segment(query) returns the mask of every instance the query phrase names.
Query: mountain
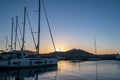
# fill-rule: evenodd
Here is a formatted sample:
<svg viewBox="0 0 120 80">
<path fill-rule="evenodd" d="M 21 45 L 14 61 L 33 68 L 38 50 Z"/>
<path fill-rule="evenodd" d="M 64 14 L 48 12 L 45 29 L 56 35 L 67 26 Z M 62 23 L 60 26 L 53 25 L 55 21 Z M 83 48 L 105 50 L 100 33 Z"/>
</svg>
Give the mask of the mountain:
<svg viewBox="0 0 120 80">
<path fill-rule="evenodd" d="M 69 50 L 65 52 L 57 52 L 59 51 L 44 54 L 40 54 L 40 55 L 35 52 L 29 50 L 25 50 L 23 51 L 27 58 L 28 56 L 29 58 L 32 57 L 30 58 L 34 57 L 38 57 L 39 56 L 43 58 L 56 58 L 57 57 L 59 59 L 72 60 L 76 59 L 75 60 L 77 59 L 88 60 L 92 58 L 97 58 L 95 57 L 100 58 L 104 60 L 115 60 L 115 58 L 116 54 L 109 54 L 95 55 L 86 51 L 78 49 L 72 49 L 70 50 Z M 0 53 L 0 58 L 5 57 L 11 56 L 15 56 L 16 55 L 11 52 L 11 51 L 9 52 L 4 52 Z"/>
<path fill-rule="evenodd" d="M 49 54 L 41 54 L 41 57 L 55 57 L 67 59 L 87 59 L 89 57 L 94 57 L 95 55 L 86 51 L 78 49 L 74 49 L 64 52 L 53 52 Z"/>
<path fill-rule="evenodd" d="M 74 55 L 78 55 L 83 56 L 93 55 L 93 54 L 83 50 L 77 49 L 73 49 L 65 52 L 68 54 Z"/>
</svg>

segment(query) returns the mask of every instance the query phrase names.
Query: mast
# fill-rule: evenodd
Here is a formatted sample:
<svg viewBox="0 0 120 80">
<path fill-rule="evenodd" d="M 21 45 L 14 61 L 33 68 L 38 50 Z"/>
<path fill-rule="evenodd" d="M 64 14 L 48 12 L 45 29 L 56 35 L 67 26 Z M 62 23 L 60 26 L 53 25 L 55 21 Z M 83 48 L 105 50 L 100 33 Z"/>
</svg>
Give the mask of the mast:
<svg viewBox="0 0 120 80">
<path fill-rule="evenodd" d="M 94 41 L 95 53 L 97 56 L 96 45 L 96 40 L 94 36 Z"/>
<path fill-rule="evenodd" d="M 17 30 L 18 20 L 18 16 L 16 16 L 16 23 L 15 34 L 15 39 L 14 50 L 16 50 L 16 46 L 17 40 Z"/>
<path fill-rule="evenodd" d="M 25 39 L 24 41 L 25 37 L 25 29 L 26 17 L 26 7 L 24 7 L 24 19 L 23 30 L 23 34 L 22 38 L 23 36 L 22 41 L 21 54 L 22 58 L 25 58 L 24 54 L 22 53 L 24 53 L 23 48 L 24 50 L 24 45 Z"/>
<path fill-rule="evenodd" d="M 11 50 L 13 50 L 13 45 L 12 47 L 13 43 L 13 30 L 14 22 L 14 18 L 12 16 L 12 22 L 11 33 Z"/>
<path fill-rule="evenodd" d="M 39 50 L 40 44 L 40 19 L 41 7 L 41 0 L 39 0 L 39 4 L 38 17 L 38 42 L 36 48 L 37 53 L 39 54 L 40 48 Z"/>
<path fill-rule="evenodd" d="M 6 36 L 6 52 L 8 49 L 8 36 Z"/>
<path fill-rule="evenodd" d="M 23 34 L 22 43 L 22 47 L 21 49 L 23 52 L 24 46 L 25 39 L 24 41 L 25 37 L 25 28 L 26 16 L 26 7 L 24 7 L 24 19 L 23 30 Z"/>
<path fill-rule="evenodd" d="M 97 59 L 96 62 L 96 80 L 98 80 L 98 68 Z M 96 49 L 97 45 L 96 47 L 96 40 L 94 36 L 94 41 L 95 51 L 95 55 L 97 56 L 97 47 Z M 96 57 L 96 58 L 97 58 L 97 57 Z"/>
</svg>

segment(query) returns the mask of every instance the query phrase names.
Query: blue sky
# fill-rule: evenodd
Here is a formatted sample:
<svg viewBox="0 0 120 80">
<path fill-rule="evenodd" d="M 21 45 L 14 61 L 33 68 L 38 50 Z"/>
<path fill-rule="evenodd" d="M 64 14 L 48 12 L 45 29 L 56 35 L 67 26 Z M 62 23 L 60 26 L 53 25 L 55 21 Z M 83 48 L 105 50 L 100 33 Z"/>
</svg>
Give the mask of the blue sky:
<svg viewBox="0 0 120 80">
<path fill-rule="evenodd" d="M 53 34 L 57 50 L 60 50 L 65 51 L 74 48 L 82 49 L 94 53 L 94 37 L 96 38 L 97 46 L 97 52 L 100 54 L 105 53 L 115 53 L 120 52 L 120 35 L 119 37 L 120 31 L 120 0 L 44 0 L 49 19 Z M 22 29 L 23 17 L 23 7 L 26 6 L 28 10 L 31 22 L 33 29 L 33 31 L 37 32 L 37 12 L 34 11 L 38 10 L 38 8 L 38 0 L 0 0 L 0 31 L 1 41 L 7 34 L 10 40 L 11 19 L 11 17 L 15 17 L 17 14 L 19 17 L 19 24 L 21 25 L 21 29 Z M 53 49 L 51 41 L 46 23 L 45 17 L 42 11 L 41 26 L 41 52 L 49 52 L 53 51 Z M 25 46 L 26 44 L 26 49 L 34 50 L 34 47 L 28 24 L 27 22 L 26 25 L 26 35 L 25 39 L 26 41 Z M 0 45 L 4 45 L 5 41 L 4 39 Z M 0 46 L 1 49 L 4 49 L 4 46 Z"/>
</svg>

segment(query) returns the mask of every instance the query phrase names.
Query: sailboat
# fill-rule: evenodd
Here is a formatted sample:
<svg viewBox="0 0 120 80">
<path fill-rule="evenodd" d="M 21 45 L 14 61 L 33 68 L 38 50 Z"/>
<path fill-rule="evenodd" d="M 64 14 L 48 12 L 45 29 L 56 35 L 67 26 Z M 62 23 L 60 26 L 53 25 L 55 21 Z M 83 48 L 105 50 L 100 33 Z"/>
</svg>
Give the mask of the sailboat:
<svg viewBox="0 0 120 80">
<path fill-rule="evenodd" d="M 0 63 L 0 68 L 7 68 L 5 69 L 14 68 L 12 69 L 17 68 L 29 68 L 34 67 L 49 66 L 55 66 L 53 65 L 57 66 L 58 62 L 58 59 L 56 58 L 41 58 L 39 54 L 39 49 L 40 35 L 40 6 L 41 0 L 39 0 L 39 7 L 38 16 L 39 14 L 38 19 L 38 42 L 36 48 L 36 53 L 38 53 L 38 57 L 30 58 L 26 57 L 25 54 L 24 49 L 23 51 L 24 47 L 24 44 L 25 40 L 24 42 L 25 32 L 25 27 L 26 13 L 26 6 L 24 9 L 24 20 L 23 31 L 22 46 L 21 50 L 16 51 L 18 50 L 12 50 L 8 53 L 10 53 L 15 56 L 19 56 L 17 57 L 11 57 L 6 60 L 3 59 L 3 61 L 1 58 Z"/>
</svg>

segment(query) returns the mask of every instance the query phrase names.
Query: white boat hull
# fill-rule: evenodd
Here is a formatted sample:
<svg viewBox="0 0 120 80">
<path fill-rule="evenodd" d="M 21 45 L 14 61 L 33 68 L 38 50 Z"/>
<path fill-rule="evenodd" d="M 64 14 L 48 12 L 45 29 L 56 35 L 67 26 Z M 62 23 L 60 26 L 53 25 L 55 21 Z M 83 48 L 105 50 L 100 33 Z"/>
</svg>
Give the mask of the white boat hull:
<svg viewBox="0 0 120 80">
<path fill-rule="evenodd" d="M 13 59 L 5 61 L 0 61 L 0 68 L 23 68 L 27 67 L 25 68 L 34 67 L 47 66 L 57 65 L 58 60 L 56 59 L 42 59 L 36 58 L 38 59 L 34 58 L 23 58 L 25 59 L 21 58 L 23 59 Z"/>
</svg>

